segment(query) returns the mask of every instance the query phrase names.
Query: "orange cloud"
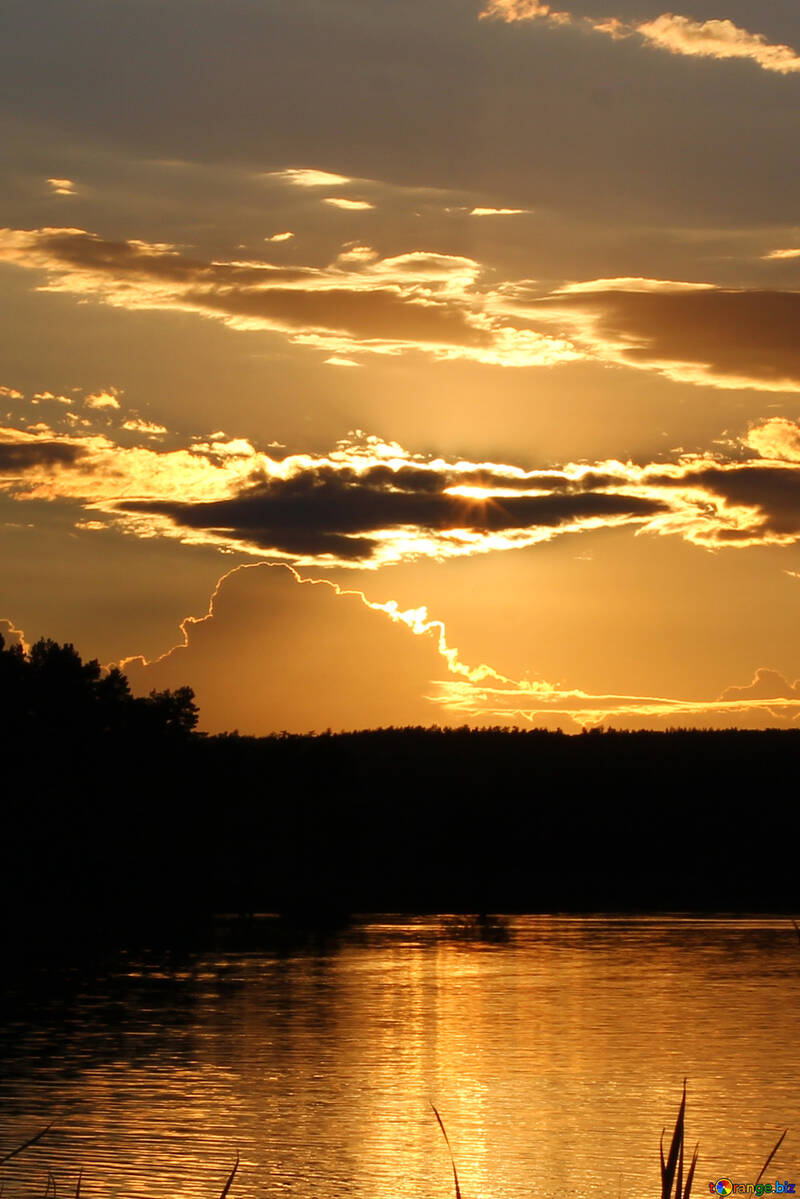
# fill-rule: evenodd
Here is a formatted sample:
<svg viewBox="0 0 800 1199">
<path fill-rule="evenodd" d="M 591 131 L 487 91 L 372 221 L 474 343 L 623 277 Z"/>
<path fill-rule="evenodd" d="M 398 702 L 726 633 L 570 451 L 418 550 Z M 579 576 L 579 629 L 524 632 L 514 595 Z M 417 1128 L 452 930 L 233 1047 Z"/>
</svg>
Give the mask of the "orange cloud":
<svg viewBox="0 0 800 1199">
<path fill-rule="evenodd" d="M 87 407 L 95 409 L 120 409 L 120 404 L 118 398 L 118 393 L 116 389 L 112 388 L 88 395 L 87 395 L 84 402 Z"/>
<path fill-rule="evenodd" d="M 702 22 L 686 16 L 670 13 L 663 13 L 650 22 L 632 23 L 613 17 L 600 19 L 579 18 L 568 12 L 553 12 L 549 5 L 538 0 L 487 0 L 486 6 L 479 15 L 480 19 L 497 18 L 508 23 L 540 20 L 557 25 L 571 24 L 618 39 L 639 35 L 647 45 L 678 55 L 719 59 L 743 59 L 752 61 L 766 71 L 788 74 L 800 71 L 800 56 L 788 45 L 770 43 L 763 35 L 751 33 L 726 19 L 714 19 Z"/>
<path fill-rule="evenodd" d="M 751 685 L 728 688 L 721 697 L 704 700 L 632 695 L 598 695 L 545 682 L 509 679 L 486 664 L 470 668 L 448 642 L 444 623 L 430 618 L 424 607 L 402 612 L 394 601 L 376 601 L 323 579 L 303 579 L 295 570 L 266 566 L 238 566 L 220 578 L 204 615 L 183 620 L 180 643 L 156 659 L 128 658 L 121 663 L 136 691 L 174 687 L 190 678 L 198 699 L 204 728 L 214 733 L 235 727 L 246 733 L 261 734 L 273 731 L 305 732 L 329 727 L 333 711 L 336 729 L 433 723 L 561 728 L 569 732 L 603 723 L 613 727 L 661 727 L 696 725 L 704 727 L 764 727 L 793 724 L 800 718 L 800 684 L 790 684 L 776 671 L 760 669 Z"/>
<path fill-rule="evenodd" d="M 553 11 L 550 5 L 539 0 L 487 0 L 486 6 L 479 14 L 479 19 L 499 19 L 508 23 L 519 21 L 542 20 L 557 24 L 567 24 L 574 18 L 567 12 Z"/>
<path fill-rule="evenodd" d="M 149 445 L 121 446 L 105 436 L 0 429 L 0 489 L 16 500 L 77 500 L 95 520 L 99 514 L 140 537 L 163 536 L 305 565 L 376 567 L 424 558 L 446 559 L 537 545 L 564 534 L 627 526 L 640 533 L 679 536 L 692 544 L 714 548 L 796 544 L 800 539 L 800 425 L 774 417 L 750 428 L 733 455 L 685 455 L 672 462 L 640 464 L 612 460 L 527 471 L 511 464 L 446 460 L 410 452 L 372 436 L 342 442 L 327 455 L 295 454 L 276 459 L 244 439 L 219 434 L 183 449 L 158 450 Z"/>
<path fill-rule="evenodd" d="M 417 250 L 381 259 L 368 245 L 350 245 L 327 267 L 280 266 L 264 261 L 200 261 L 187 258 L 165 243 L 110 242 L 76 229 L 9 230 L 0 230 L 0 260 L 46 273 L 44 288 L 127 308 L 174 309 L 224 321 L 230 328 L 281 332 L 296 344 L 324 351 L 328 357 L 347 359 L 360 354 L 426 353 L 440 360 L 463 360 L 498 366 L 548 366 L 584 359 L 655 371 L 677 381 L 729 389 L 800 391 L 800 344 L 795 334 L 800 313 L 800 291 L 723 289 L 707 283 L 639 278 L 601 279 L 568 283 L 550 293 L 525 280 L 485 285 L 481 264 L 464 256 Z"/>
<path fill-rule="evenodd" d="M 35 230 L 0 230 L 0 260 L 47 273 L 44 289 L 93 298 L 116 307 L 186 310 L 222 321 L 234 329 L 282 332 L 294 342 L 345 358 L 354 353 L 399 354 L 417 350 L 443 360 L 460 359 L 504 366 L 550 365 L 579 358 L 580 353 L 562 338 L 502 319 L 488 310 L 492 292 L 480 286 L 481 265 L 467 257 L 416 251 L 381 259 L 366 246 L 348 251 L 327 268 L 277 266 L 267 262 L 218 261 L 204 262 L 183 257 L 171 245 L 138 241 L 111 242 L 77 229 L 45 229 Z"/>
<path fill-rule="evenodd" d="M 763 35 L 752 33 L 735 25 L 729 20 L 713 20 L 699 22 L 687 17 L 665 12 L 654 20 L 637 25 L 636 30 L 648 43 L 675 54 L 723 59 L 735 58 L 752 60 L 764 70 L 785 74 L 800 71 L 800 57 L 787 45 L 769 43 Z"/>
<path fill-rule="evenodd" d="M 705 283 L 636 279 L 604 279 L 567 285 L 547 297 L 512 286 L 499 289 L 502 295 L 501 308 L 556 322 L 561 331 L 566 325 L 571 339 L 587 356 L 639 369 L 653 370 L 673 380 L 733 390 L 800 391 L 800 342 L 796 333 L 800 316 L 800 291 L 787 291 L 719 288 Z"/>
<path fill-rule="evenodd" d="M 754 426 L 749 430 L 744 439 L 745 444 L 756 451 L 760 457 L 800 463 L 800 426 L 787 418 L 775 417 Z"/>
<path fill-rule="evenodd" d="M 346 210 L 357 211 L 374 209 L 375 205 L 367 201 L 342 198 L 328 197 L 323 200 L 326 204 Z"/>
<path fill-rule="evenodd" d="M 489 216 L 526 214 L 530 210 L 511 208 L 498 208 L 476 207 L 471 210 L 469 215 L 474 216 Z"/>
<path fill-rule="evenodd" d="M 47 181 L 54 195 L 71 196 L 76 195 L 76 186 L 74 182 L 65 178 L 50 178 Z"/>
</svg>

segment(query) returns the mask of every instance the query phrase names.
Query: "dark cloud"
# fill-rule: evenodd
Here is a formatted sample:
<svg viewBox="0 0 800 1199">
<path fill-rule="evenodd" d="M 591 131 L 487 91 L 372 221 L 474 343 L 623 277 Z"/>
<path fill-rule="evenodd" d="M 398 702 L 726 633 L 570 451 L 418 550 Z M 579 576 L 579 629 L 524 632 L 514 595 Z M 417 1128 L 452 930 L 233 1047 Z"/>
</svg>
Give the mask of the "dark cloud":
<svg viewBox="0 0 800 1199">
<path fill-rule="evenodd" d="M 703 289 L 699 290 L 664 291 L 604 290 L 598 286 L 598 290 L 572 293 L 542 301 L 539 307 L 555 304 L 559 311 L 590 320 L 589 340 L 602 352 L 604 347 L 615 348 L 618 360 L 633 365 L 670 365 L 691 364 L 708 371 L 708 382 L 743 379 L 778 387 L 784 380 L 800 386 L 800 292 L 788 291 Z"/>
<path fill-rule="evenodd" d="M 727 504 L 754 508 L 759 515 L 746 529 L 720 530 L 721 539 L 753 538 L 754 533 L 795 536 L 800 534 L 800 470 L 796 465 L 780 464 L 749 464 L 712 465 L 699 470 L 691 470 L 679 479 L 662 476 L 651 477 L 650 482 L 661 487 L 685 487 L 688 482 L 713 496 L 718 496 Z"/>
<path fill-rule="evenodd" d="M 17 473 L 39 467 L 58 466 L 69 466 L 88 453 L 81 446 L 54 441 L 37 441 L 24 443 L 0 443 L 0 472 Z"/>
<path fill-rule="evenodd" d="M 439 490 L 435 490 L 435 472 L 409 468 L 399 473 L 380 466 L 363 474 L 326 466 L 291 477 L 260 482 L 231 499 L 193 504 L 177 501 L 120 503 L 122 512 L 145 512 L 167 517 L 180 527 L 226 533 L 264 548 L 293 553 L 332 553 L 349 558 L 367 558 L 372 545 L 364 537 L 387 529 L 412 528 L 417 536 L 430 530 L 439 534 L 456 529 L 486 534 L 520 529 L 551 528 L 596 520 L 649 518 L 666 509 L 666 504 L 656 499 L 607 493 L 565 490 L 557 495 L 518 494 L 486 499 L 447 494 L 443 488 L 453 483 L 451 477 L 439 475 Z"/>
</svg>

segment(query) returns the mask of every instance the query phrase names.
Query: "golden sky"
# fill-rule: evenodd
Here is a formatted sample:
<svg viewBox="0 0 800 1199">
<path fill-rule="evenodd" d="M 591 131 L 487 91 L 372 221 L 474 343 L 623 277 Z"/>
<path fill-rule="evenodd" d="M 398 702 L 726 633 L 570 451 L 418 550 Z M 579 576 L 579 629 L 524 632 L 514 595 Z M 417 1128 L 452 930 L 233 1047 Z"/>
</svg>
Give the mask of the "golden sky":
<svg viewBox="0 0 800 1199">
<path fill-rule="evenodd" d="M 439 723 L 558 727 L 791 726 L 800 722 L 800 127 L 800 13 L 795 0 L 692 2 L 678 14 L 651 0 L 550 4 L 537 0 L 113 0 L 83 0 L 79 8 L 32 2 L 12 9 L 0 52 L 4 80 L 0 300 L 4 336 L 0 386 L 0 629 L 7 638 L 72 640 L 84 656 L 123 664 L 135 688 L 194 686 L 204 729 L 255 733 Z"/>
</svg>

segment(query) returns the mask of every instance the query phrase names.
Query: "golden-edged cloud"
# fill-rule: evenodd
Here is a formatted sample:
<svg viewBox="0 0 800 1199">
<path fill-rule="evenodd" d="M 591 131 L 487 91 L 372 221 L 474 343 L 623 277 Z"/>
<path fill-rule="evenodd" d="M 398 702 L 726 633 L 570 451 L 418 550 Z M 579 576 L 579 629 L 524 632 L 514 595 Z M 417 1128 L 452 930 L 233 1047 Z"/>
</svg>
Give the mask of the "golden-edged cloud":
<svg viewBox="0 0 800 1199">
<path fill-rule="evenodd" d="M 441 360 L 462 360 L 505 367 L 551 366 L 583 359 L 655 371 L 677 381 L 723 388 L 780 391 L 800 391 L 800 291 L 721 288 L 705 282 L 623 277 L 570 282 L 548 293 L 531 280 L 494 281 L 478 261 L 464 256 L 417 250 L 382 258 L 367 244 L 351 244 L 327 267 L 279 265 L 259 260 L 198 260 L 181 254 L 173 245 L 135 240 L 109 241 L 81 230 L 47 228 L 34 230 L 0 229 L 0 260 L 45 273 L 42 289 L 69 293 L 119 307 L 186 311 L 225 322 L 231 329 L 282 333 L 293 342 L 344 360 L 362 354 L 395 355 L 417 351 Z"/>
<path fill-rule="evenodd" d="M 353 211 L 361 211 L 374 209 L 375 205 L 367 201 L 352 199 L 341 197 L 325 197 L 324 203 L 344 210 Z"/>
<path fill-rule="evenodd" d="M 393 600 L 377 600 L 324 579 L 303 578 L 295 569 L 263 565 L 237 566 L 219 578 L 205 614 L 181 621 L 179 643 L 152 661 L 134 655 L 121 663 L 136 691 L 176 686 L 190 679 L 199 699 L 204 728 L 215 733 L 233 727 L 256 734 L 277 730 L 300 732 L 327 727 L 349 728 L 416 723 L 492 724 L 560 728 L 571 732 L 600 724 L 616 727 L 699 725 L 707 727 L 763 727 L 800 721 L 800 683 L 790 683 L 778 671 L 760 668 L 749 685 L 728 687 L 719 697 L 686 699 L 653 695 L 596 694 L 539 680 L 509 678 L 485 663 L 471 667 L 449 643 L 445 623 L 430 616 L 425 606 L 404 610 Z"/>
<path fill-rule="evenodd" d="M 691 17 L 665 12 L 650 21 L 633 23 L 614 17 L 595 18 L 577 17 L 566 11 L 553 11 L 550 5 L 539 0 L 489 0 L 479 15 L 481 19 L 497 19 L 508 23 L 528 21 L 537 21 L 555 25 L 571 25 L 619 39 L 637 36 L 647 45 L 676 55 L 717 59 L 737 59 L 750 60 L 766 71 L 789 75 L 800 70 L 800 56 L 788 45 L 771 43 L 764 35 L 750 32 L 727 19 L 696 20 Z"/>
<path fill-rule="evenodd" d="M 800 339 L 796 336 L 800 317 L 800 291 L 788 291 L 722 288 L 706 284 L 640 279 L 602 279 L 565 286 L 547 297 L 514 285 L 503 285 L 501 306 L 520 315 L 538 313 L 540 319 L 552 320 L 589 357 L 640 369 L 653 370 L 676 381 L 730 389 L 755 389 L 765 391 L 800 391 Z"/>
<path fill-rule="evenodd" d="M 327 455 L 293 454 L 277 459 L 243 439 L 218 435 L 179 449 L 154 449 L 150 429 L 126 421 L 126 431 L 138 431 L 147 444 L 121 446 L 103 435 L 0 429 L 0 488 L 20 503 L 30 499 L 77 501 L 94 520 L 103 517 L 140 537 L 167 537 L 302 565 L 375 567 L 426 558 L 441 560 L 533 546 L 567 533 L 588 535 L 596 529 L 627 527 L 640 534 L 675 536 L 707 549 L 800 543 L 800 425 L 776 417 L 750 428 L 728 457 L 708 454 L 685 455 L 673 461 L 640 464 L 610 460 L 529 471 L 511 464 L 454 460 L 409 452 L 371 436 L 342 442 Z"/>
<path fill-rule="evenodd" d="M 415 350 L 443 360 L 459 359 L 504 366 L 552 365 L 582 356 L 564 338 L 530 328 L 530 322 L 508 322 L 487 309 L 492 290 L 481 285 L 482 268 L 478 262 L 462 256 L 415 251 L 381 259 L 367 247 L 350 248 L 328 267 L 279 266 L 263 261 L 201 261 L 183 256 L 172 245 L 135 240 L 109 241 L 81 230 L 48 228 L 36 230 L 0 230 L 0 260 L 46 273 L 45 290 L 64 292 L 123 308 L 188 311 L 220 320 L 239 330 L 264 330 L 283 333 L 295 342 L 346 358 L 355 353 L 398 354 Z"/>
</svg>

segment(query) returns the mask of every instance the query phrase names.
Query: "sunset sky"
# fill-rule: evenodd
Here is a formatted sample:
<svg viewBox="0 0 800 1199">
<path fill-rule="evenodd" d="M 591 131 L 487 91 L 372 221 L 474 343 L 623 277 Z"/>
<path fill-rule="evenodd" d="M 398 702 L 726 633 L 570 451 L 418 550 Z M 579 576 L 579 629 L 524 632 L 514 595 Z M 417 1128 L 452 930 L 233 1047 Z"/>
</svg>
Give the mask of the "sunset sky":
<svg viewBox="0 0 800 1199">
<path fill-rule="evenodd" d="M 135 690 L 192 685 L 205 729 L 260 733 L 400 724 L 504 724 L 545 727 L 800 726 L 800 10 L 796 0 L 691 0 L 676 14 L 653 0 L 321 0 L 36 0 L 6 6 L 3 38 L 0 431 L 0 629 L 8 641 L 48 636 L 125 669 Z"/>
</svg>

